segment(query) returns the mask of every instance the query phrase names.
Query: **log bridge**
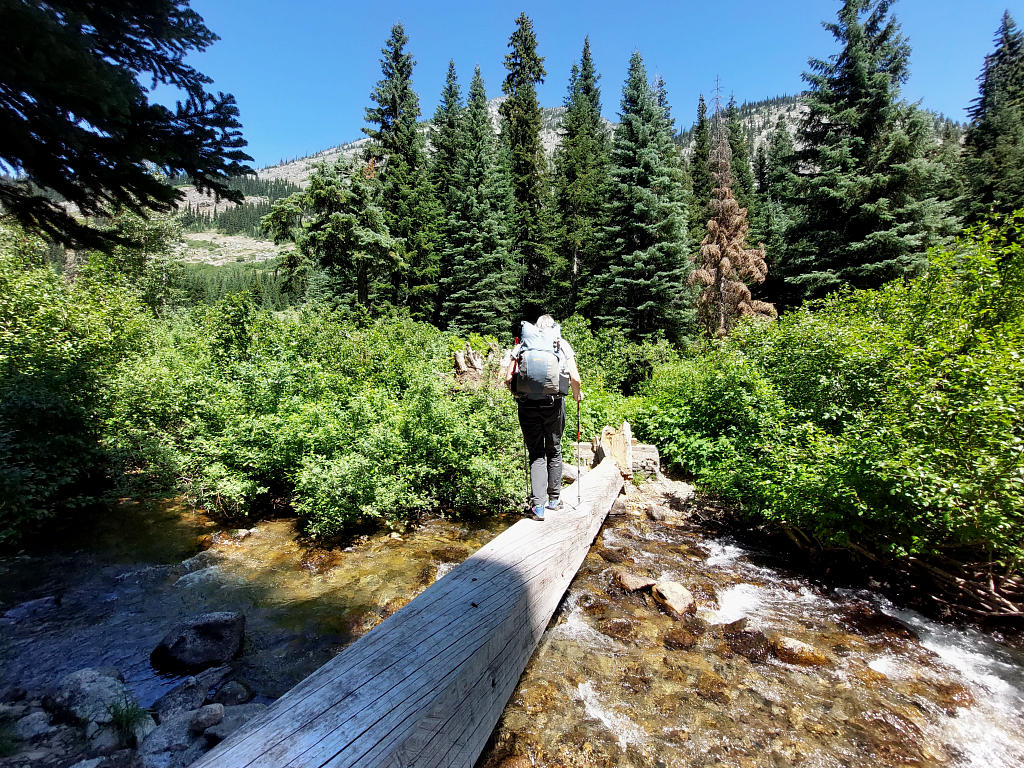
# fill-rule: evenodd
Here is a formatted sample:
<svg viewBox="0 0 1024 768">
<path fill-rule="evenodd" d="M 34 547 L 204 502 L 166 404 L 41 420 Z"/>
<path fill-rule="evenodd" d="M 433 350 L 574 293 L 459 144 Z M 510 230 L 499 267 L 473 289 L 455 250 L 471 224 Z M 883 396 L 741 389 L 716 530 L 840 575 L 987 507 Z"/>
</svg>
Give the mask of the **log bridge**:
<svg viewBox="0 0 1024 768">
<path fill-rule="evenodd" d="M 560 511 L 549 512 L 547 521 L 520 520 L 276 701 L 270 708 L 193 764 L 192 768 L 293 768 L 370 766 L 473 767 L 554 612 L 587 553 L 624 482 L 615 460 L 605 460 L 578 481 L 580 489 L 568 488 Z"/>
</svg>

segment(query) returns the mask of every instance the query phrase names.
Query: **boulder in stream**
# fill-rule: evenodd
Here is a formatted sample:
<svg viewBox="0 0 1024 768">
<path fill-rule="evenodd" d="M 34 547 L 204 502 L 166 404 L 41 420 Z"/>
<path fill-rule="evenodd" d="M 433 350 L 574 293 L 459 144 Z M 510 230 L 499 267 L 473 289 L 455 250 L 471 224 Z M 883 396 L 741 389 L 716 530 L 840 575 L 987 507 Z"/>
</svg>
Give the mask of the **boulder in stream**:
<svg viewBox="0 0 1024 768">
<path fill-rule="evenodd" d="M 59 716 L 72 721 L 103 724 L 111 723 L 113 719 L 112 710 L 114 706 L 124 706 L 129 702 L 134 700 L 122 681 L 108 670 L 89 668 L 72 673 L 61 680 L 46 701 L 47 708 Z"/>
<path fill-rule="evenodd" d="M 771 649 L 775 656 L 782 662 L 802 666 L 831 666 L 828 657 L 807 643 L 785 636 L 776 636 L 771 642 Z"/>
<path fill-rule="evenodd" d="M 692 595 L 683 585 L 673 581 L 663 581 L 652 585 L 651 593 L 657 603 L 663 607 L 669 614 L 677 618 L 681 618 L 686 615 L 696 613 L 696 603 Z"/>
<path fill-rule="evenodd" d="M 614 576 L 615 583 L 626 592 L 633 592 L 645 589 L 652 586 L 656 583 L 655 579 L 649 577 L 637 575 L 623 569 L 616 569 Z"/>
<path fill-rule="evenodd" d="M 210 666 L 224 663 L 236 657 L 241 651 L 245 625 L 244 615 L 238 612 L 213 612 L 198 616 L 175 627 L 161 641 L 150 655 L 151 662 L 157 670 L 179 673 L 196 672 Z"/>
<path fill-rule="evenodd" d="M 159 698 L 152 707 L 161 723 L 183 712 L 194 710 L 201 706 L 206 698 L 208 691 L 208 687 L 203 685 L 193 676 L 189 676 L 178 685 Z"/>
</svg>

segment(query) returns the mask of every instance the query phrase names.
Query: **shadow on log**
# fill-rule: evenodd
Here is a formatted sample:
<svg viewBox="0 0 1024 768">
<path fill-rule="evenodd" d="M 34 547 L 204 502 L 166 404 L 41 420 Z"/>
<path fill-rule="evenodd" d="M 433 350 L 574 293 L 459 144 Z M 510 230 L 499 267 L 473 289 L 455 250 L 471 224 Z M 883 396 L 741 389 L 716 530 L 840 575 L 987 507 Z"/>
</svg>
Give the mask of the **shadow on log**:
<svg viewBox="0 0 1024 768">
<path fill-rule="evenodd" d="M 607 460 L 581 478 L 581 502 L 570 492 L 561 511 L 550 512 L 546 522 L 518 521 L 387 620 L 354 643 L 272 705 L 268 711 L 193 764 L 193 768 L 282 768 L 286 766 L 462 766 L 473 767 L 550 619 L 588 551 L 624 482 L 617 464 Z"/>
</svg>

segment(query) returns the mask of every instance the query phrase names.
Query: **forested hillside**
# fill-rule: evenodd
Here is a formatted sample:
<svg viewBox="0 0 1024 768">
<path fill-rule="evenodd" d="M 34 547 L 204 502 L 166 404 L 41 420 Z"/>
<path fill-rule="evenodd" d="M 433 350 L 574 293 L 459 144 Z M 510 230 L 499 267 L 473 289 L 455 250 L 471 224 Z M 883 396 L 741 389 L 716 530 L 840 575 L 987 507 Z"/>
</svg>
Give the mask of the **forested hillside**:
<svg viewBox="0 0 1024 768">
<path fill-rule="evenodd" d="M 1024 38 L 1008 12 L 1000 20 L 966 127 L 933 115 L 903 98 L 911 47 L 886 1 L 846 0 L 827 28 L 839 53 L 809 61 L 804 94 L 741 105 L 720 93 L 682 94 L 648 71 L 642 51 L 625 52 L 621 72 L 597 73 L 587 37 L 570 72 L 548 71 L 541 31 L 522 13 L 511 28 L 501 84 L 450 64 L 435 114 L 423 116 L 414 81 L 416 43 L 399 23 L 383 36 L 379 81 L 367 84 L 364 139 L 254 174 L 246 167 L 230 96 L 208 113 L 201 79 L 178 121 L 211 122 L 182 157 L 147 157 L 127 179 L 108 173 L 120 160 L 116 147 L 102 173 L 75 186 L 4 146 L 3 161 L 19 173 L 0 182 L 0 540 L 9 544 L 111 494 L 173 489 L 227 519 L 293 513 L 314 536 L 337 536 L 373 523 L 401 527 L 424 514 L 460 515 L 514 507 L 520 454 L 512 403 L 501 387 L 466 387 L 450 370 L 453 349 L 510 346 L 521 319 L 551 313 L 580 356 L 586 432 L 627 416 L 678 470 L 724 500 L 740 519 L 768 524 L 809 548 L 838 548 L 884 562 L 921 558 L 975 564 L 994 596 L 955 595 L 980 611 L 1017 612 L 1024 541 L 1024 357 L 1024 268 L 1019 210 L 1024 206 Z M 210 229 L 270 238 L 279 248 L 276 259 L 215 267 L 190 266 L 172 257 L 182 232 Z M 563 105 L 542 110 L 536 88 L 547 77 L 566 81 Z M 165 182 L 214 192 L 235 205 L 212 209 Z M 615 126 L 600 116 L 609 101 L 618 105 Z M 61 198 L 89 217 L 71 217 Z"/>
</svg>

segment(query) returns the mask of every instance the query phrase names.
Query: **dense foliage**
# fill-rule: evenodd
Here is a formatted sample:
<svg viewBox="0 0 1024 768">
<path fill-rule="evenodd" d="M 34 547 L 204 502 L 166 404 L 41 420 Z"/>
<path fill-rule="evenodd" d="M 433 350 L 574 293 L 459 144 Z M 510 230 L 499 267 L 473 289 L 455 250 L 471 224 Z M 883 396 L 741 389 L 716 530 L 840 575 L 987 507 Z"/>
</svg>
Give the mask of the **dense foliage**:
<svg viewBox="0 0 1024 768">
<path fill-rule="evenodd" d="M 705 488 L 742 501 L 752 511 L 828 543 L 849 544 L 892 555 L 964 550 L 1013 559 L 1024 554 L 1021 513 L 1024 508 L 1024 358 L 1024 250 L 1020 246 L 1023 221 L 1019 216 L 1010 227 L 973 232 L 950 250 L 933 252 L 925 273 L 914 280 L 890 282 L 880 290 L 848 292 L 786 316 L 777 323 L 744 325 L 723 344 L 700 355 L 658 368 L 640 419 L 640 431 L 658 444 L 673 463 L 698 477 Z"/>
</svg>

